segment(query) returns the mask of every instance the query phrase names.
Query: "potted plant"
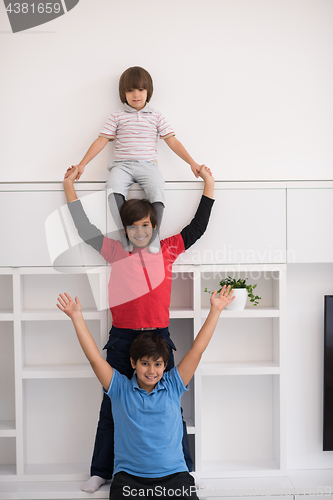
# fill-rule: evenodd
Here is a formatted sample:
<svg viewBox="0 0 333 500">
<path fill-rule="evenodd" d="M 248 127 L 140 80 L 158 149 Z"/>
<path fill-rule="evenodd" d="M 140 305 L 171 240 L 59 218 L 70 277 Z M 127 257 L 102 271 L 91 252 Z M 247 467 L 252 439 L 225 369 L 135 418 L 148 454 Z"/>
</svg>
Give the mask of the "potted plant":
<svg viewBox="0 0 333 500">
<path fill-rule="evenodd" d="M 246 284 L 247 278 L 243 279 L 239 278 L 238 280 L 229 276 L 226 278 L 221 280 L 219 284 L 220 288 L 218 291 L 219 293 L 224 285 L 229 286 L 234 290 L 235 299 L 225 308 L 231 310 L 241 310 L 245 308 L 247 297 L 249 297 L 254 306 L 257 306 L 261 297 L 252 293 L 257 286 L 257 284 L 252 285 L 250 284 Z M 204 292 L 211 293 L 207 289 L 206 287 Z"/>
</svg>

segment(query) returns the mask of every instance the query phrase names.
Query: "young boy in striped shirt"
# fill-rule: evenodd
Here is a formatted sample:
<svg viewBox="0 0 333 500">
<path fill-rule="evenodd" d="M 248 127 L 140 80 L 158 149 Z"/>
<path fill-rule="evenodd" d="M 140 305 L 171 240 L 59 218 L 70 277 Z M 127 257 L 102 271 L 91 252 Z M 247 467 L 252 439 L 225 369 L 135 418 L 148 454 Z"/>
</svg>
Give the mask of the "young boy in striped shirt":
<svg viewBox="0 0 333 500">
<path fill-rule="evenodd" d="M 157 216 L 157 227 L 149 247 L 150 252 L 155 253 L 160 250 L 158 234 L 164 210 L 164 200 L 163 177 L 157 165 L 157 143 L 159 137 L 165 140 L 168 146 L 181 158 L 190 165 L 194 175 L 198 178 L 202 165 L 197 164 L 189 154 L 181 143 L 176 139 L 174 131 L 161 113 L 147 106 L 153 93 L 153 83 L 150 74 L 144 69 L 140 67 L 130 67 L 121 75 L 119 83 L 119 97 L 125 108 L 110 115 L 99 136 L 92 144 L 83 158 L 78 165 L 78 174 L 76 180 L 80 179 L 85 167 L 106 145 L 110 141 L 115 140 L 115 155 L 114 160 L 108 167 L 109 175 L 106 187 L 112 191 L 108 197 L 110 209 L 121 235 L 121 242 L 126 250 L 131 251 L 133 247 L 122 230 L 119 211 L 127 196 L 130 186 L 137 182 L 144 190 L 148 199 L 154 206 Z"/>
</svg>

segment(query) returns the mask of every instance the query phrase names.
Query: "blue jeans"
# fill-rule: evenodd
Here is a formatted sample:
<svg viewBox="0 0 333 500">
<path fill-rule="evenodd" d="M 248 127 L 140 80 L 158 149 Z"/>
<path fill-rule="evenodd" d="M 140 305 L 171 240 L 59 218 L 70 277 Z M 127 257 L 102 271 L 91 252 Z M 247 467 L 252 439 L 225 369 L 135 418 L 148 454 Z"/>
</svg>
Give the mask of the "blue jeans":
<svg viewBox="0 0 333 500">
<path fill-rule="evenodd" d="M 91 476 L 96 475 L 105 479 L 111 479 L 113 474 L 114 450 L 114 425 L 112 415 L 110 398 L 105 394 L 102 401 L 91 466 Z M 140 330 L 122 329 L 112 326 L 108 341 L 104 348 L 107 349 L 107 362 L 114 368 L 122 374 L 131 379 L 134 371 L 130 363 L 130 346 L 132 342 L 142 331 Z M 174 367 L 174 359 L 173 352 L 176 348 L 171 339 L 168 328 L 158 329 L 152 331 L 167 341 L 170 346 L 170 354 L 166 370 L 167 371 Z M 193 463 L 190 452 L 186 427 L 186 424 L 183 419 L 183 445 L 184 457 L 189 471 L 193 471 Z"/>
</svg>

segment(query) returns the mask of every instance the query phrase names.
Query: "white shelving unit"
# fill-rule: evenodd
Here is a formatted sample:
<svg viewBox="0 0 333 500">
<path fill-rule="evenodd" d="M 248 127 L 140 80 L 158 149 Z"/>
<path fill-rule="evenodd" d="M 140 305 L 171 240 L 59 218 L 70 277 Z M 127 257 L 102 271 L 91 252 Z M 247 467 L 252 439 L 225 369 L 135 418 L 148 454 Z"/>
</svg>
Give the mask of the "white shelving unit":
<svg viewBox="0 0 333 500">
<path fill-rule="evenodd" d="M 0 409 L 0 482 L 16 481 L 79 481 L 88 478 L 89 467 L 102 391 L 79 347 L 70 320 L 55 308 L 57 293 L 66 291 L 80 297 L 88 326 L 100 348 L 106 343 L 110 322 L 107 311 L 97 311 L 89 281 L 84 269 L 70 268 L 63 274 L 51 268 L 31 268 L 1 269 L 0 280 L 1 306 L 0 313 L 0 354 L 1 358 Z M 249 266 L 232 266 L 175 265 L 173 269 L 173 285 L 170 310 L 170 333 L 177 347 L 175 358 L 177 364 L 190 347 L 208 312 L 209 295 L 202 290 L 216 288 L 222 276 L 235 272 L 240 276 L 255 276 L 262 305 L 255 308 L 251 304 L 243 311 L 224 311 L 211 344 L 206 352 L 189 392 L 184 395 L 182 404 L 190 438 L 195 444 L 195 460 L 197 473 L 203 478 L 278 475 L 283 471 L 285 447 L 283 405 L 283 350 L 285 265 Z M 104 284 L 104 272 L 101 268 L 96 274 Z"/>
<path fill-rule="evenodd" d="M 100 402 L 101 390 L 75 339 L 70 320 L 54 307 L 59 292 L 70 291 L 82 299 L 88 311 L 86 315 L 87 323 L 98 345 L 102 348 L 107 334 L 107 311 L 97 311 L 84 270 L 67 270 L 69 274 L 60 274 L 52 268 L 2 268 L 0 272 L 0 295 L 1 299 L 0 320 L 0 380 L 0 481 L 84 479 L 87 473 L 87 464 L 92 444 L 82 439 L 88 430 L 95 428 L 98 415 L 96 411 Z"/>
<path fill-rule="evenodd" d="M 303 260 L 289 230 L 298 222 L 297 200 L 308 202 L 304 190 L 315 191 L 316 200 L 324 193 L 324 206 L 333 183 L 316 184 L 285 182 L 216 182 L 216 203 L 205 236 L 179 258 L 173 268 L 173 287 L 170 312 L 170 334 L 177 347 L 175 358 L 177 363 L 190 347 L 209 310 L 209 296 L 203 289 L 214 290 L 223 276 L 249 277 L 249 282 L 258 283 L 257 292 L 263 298 L 257 307 L 247 304 L 245 311 L 223 311 L 212 341 L 182 402 L 197 473 L 208 485 L 207 495 L 201 492 L 201 497 L 218 495 L 208 490 L 213 483 L 227 498 L 229 485 L 236 489 L 245 482 L 254 493 L 262 495 L 267 485 L 279 485 L 269 493 L 274 494 L 291 484 L 290 494 L 296 494 L 286 459 L 286 320 L 286 262 L 314 262 L 331 261 L 329 255 L 319 255 L 318 246 Z M 107 277 L 103 260 L 72 235 L 70 241 L 75 250 L 60 273 L 52 269 L 45 236 L 45 222 L 57 209 L 60 214 L 49 223 L 65 222 L 69 228 L 71 222 L 66 210 L 61 183 L 28 186 L 4 185 L 0 206 L 11 214 L 3 228 L 5 244 L 1 251 L 0 286 L 0 499 L 20 498 L 84 498 L 79 486 L 88 476 L 102 392 L 79 347 L 70 321 L 55 308 L 57 293 L 67 291 L 80 297 L 88 325 L 101 350 L 105 344 L 111 323 L 108 311 L 97 311 L 96 302 L 106 289 Z M 161 231 L 164 237 L 181 230 L 195 211 L 202 191 L 202 183 L 167 183 L 166 188 L 167 209 Z M 110 230 L 105 201 L 104 183 L 78 183 L 77 189 L 91 220 L 103 230 Z M 221 220 L 217 207 L 238 206 L 234 218 Z M 254 200 L 259 219 L 244 217 L 247 207 Z M 78 250 L 86 265 L 90 266 L 89 277 L 76 259 Z M 95 494 L 93 498 L 108 498 L 108 484 Z M 12 236 L 12 227 L 21 227 L 19 238 L 21 245 Z M 133 189 L 130 196 L 141 196 L 140 190 Z M 26 207 L 24 212 L 16 211 L 17 205 Z"/>
<path fill-rule="evenodd" d="M 202 291 L 206 288 L 211 291 L 217 288 L 220 280 L 227 276 L 248 278 L 248 283 L 257 283 L 256 293 L 262 298 L 257 307 L 248 302 L 244 311 L 223 311 L 215 333 L 197 371 L 195 388 L 196 445 L 197 470 L 200 477 L 209 478 L 238 477 L 257 477 L 281 475 L 286 467 L 285 460 L 286 446 L 284 404 L 284 365 L 285 297 L 285 275 L 286 269 L 284 265 L 264 265 L 256 266 L 242 265 L 240 266 L 201 266 L 200 272 L 201 282 L 201 317 L 196 332 L 207 315 L 209 295 Z"/>
</svg>

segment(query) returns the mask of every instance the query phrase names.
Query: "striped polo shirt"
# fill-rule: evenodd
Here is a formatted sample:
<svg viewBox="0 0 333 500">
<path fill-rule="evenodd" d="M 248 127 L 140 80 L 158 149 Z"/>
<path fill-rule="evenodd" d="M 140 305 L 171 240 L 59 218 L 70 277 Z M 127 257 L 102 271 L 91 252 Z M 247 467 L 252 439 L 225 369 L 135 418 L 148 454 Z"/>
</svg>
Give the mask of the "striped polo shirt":
<svg viewBox="0 0 333 500">
<path fill-rule="evenodd" d="M 159 137 L 165 139 L 175 135 L 173 130 L 163 115 L 159 111 L 151 109 L 147 104 L 142 110 L 138 111 L 125 103 L 123 110 L 118 111 L 110 115 L 99 136 L 112 140 L 116 139 L 114 160 L 152 160 L 157 158 L 157 143 Z"/>
</svg>

